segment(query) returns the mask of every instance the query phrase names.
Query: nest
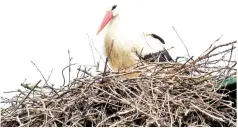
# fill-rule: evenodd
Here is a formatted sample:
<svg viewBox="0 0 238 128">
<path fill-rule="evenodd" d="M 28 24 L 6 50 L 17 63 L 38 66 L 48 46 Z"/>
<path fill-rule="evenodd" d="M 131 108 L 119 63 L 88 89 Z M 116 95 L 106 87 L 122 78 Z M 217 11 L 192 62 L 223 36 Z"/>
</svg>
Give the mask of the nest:
<svg viewBox="0 0 238 128">
<path fill-rule="evenodd" d="M 48 84 L 46 79 L 44 85 L 39 87 L 41 80 L 36 83 L 33 87 L 24 84 L 25 90 L 17 90 L 18 94 L 11 99 L 2 98 L 2 103 L 8 103 L 9 107 L 1 109 L 1 126 L 39 127 L 66 127 L 70 126 L 75 127 L 100 126 L 104 127 L 107 126 L 133 127 L 140 126 L 201 126 L 221 126 L 236 127 L 236 109 L 234 106 L 235 103 L 229 100 L 229 91 L 221 93 L 221 87 L 219 83 L 224 83 L 225 78 L 237 76 L 235 67 L 236 61 L 231 61 L 232 52 L 235 46 L 236 41 L 232 42 L 208 48 L 201 56 L 194 60 L 191 58 L 184 63 L 170 62 L 161 62 L 145 63 L 141 62 L 132 72 L 142 71 L 141 77 L 126 79 L 123 76 L 129 72 L 112 73 L 114 72 L 99 73 L 97 76 L 93 76 L 86 70 L 78 70 L 82 73 L 81 77 L 76 78 L 67 85 L 56 88 Z M 224 56 L 228 56 L 229 60 L 225 60 Z M 219 51 L 220 48 L 226 48 L 222 51 Z M 212 66 L 216 64 L 220 66 Z"/>
</svg>

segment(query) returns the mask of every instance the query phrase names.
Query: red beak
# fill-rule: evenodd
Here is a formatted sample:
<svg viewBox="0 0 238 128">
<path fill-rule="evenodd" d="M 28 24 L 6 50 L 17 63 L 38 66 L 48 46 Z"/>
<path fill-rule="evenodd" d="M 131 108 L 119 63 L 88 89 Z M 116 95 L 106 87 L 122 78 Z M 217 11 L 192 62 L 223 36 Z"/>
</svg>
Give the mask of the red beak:
<svg viewBox="0 0 238 128">
<path fill-rule="evenodd" d="M 113 18 L 112 13 L 111 11 L 107 11 L 101 24 L 99 30 L 98 28 L 97 36 L 107 24 L 112 18 Z"/>
</svg>

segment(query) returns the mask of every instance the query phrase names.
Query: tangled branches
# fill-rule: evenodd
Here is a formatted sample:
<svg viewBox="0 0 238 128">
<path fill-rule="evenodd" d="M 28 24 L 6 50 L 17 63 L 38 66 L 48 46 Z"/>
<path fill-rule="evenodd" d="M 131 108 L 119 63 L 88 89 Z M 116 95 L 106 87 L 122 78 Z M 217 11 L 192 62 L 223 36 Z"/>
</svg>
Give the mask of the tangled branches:
<svg viewBox="0 0 238 128">
<path fill-rule="evenodd" d="M 10 106 L 1 110 L 1 126 L 33 126 L 37 127 L 52 126 L 56 127 L 63 126 L 72 126 L 76 127 L 89 126 L 129 126 L 133 127 L 138 126 L 236 126 L 236 108 L 233 107 L 234 103 L 230 100 L 224 99 L 229 96 L 229 92 L 223 93 L 217 93 L 221 88 L 220 80 L 222 84 L 227 77 L 235 77 L 236 73 L 235 65 L 237 63 L 229 57 L 229 61 L 224 59 L 224 55 L 232 56 L 232 52 L 235 46 L 236 41 L 210 48 L 201 56 L 194 60 L 191 59 L 183 64 L 169 62 L 141 64 L 131 72 L 139 71 L 143 72 L 140 77 L 128 79 L 123 78 L 124 73 L 117 73 L 107 72 L 105 76 L 102 73 L 95 76 L 90 75 L 84 71 L 82 77 L 75 79 L 71 82 L 70 88 L 54 88 L 49 85 L 39 86 L 40 81 L 34 86 L 24 91 L 19 90 L 19 94 L 11 99 L 3 99 L 2 102 L 11 104 Z M 220 47 L 232 47 L 216 53 Z M 105 82 L 100 84 L 102 77 Z"/>
</svg>

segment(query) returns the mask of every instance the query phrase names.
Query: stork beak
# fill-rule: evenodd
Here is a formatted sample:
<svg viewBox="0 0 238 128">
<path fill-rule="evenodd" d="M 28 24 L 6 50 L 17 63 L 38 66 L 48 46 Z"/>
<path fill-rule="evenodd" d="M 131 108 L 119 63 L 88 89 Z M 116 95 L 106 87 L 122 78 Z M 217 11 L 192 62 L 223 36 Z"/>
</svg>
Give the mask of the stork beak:
<svg viewBox="0 0 238 128">
<path fill-rule="evenodd" d="M 111 11 L 107 11 L 101 24 L 99 30 L 98 28 L 97 36 L 107 24 L 113 17 L 112 12 Z"/>
</svg>

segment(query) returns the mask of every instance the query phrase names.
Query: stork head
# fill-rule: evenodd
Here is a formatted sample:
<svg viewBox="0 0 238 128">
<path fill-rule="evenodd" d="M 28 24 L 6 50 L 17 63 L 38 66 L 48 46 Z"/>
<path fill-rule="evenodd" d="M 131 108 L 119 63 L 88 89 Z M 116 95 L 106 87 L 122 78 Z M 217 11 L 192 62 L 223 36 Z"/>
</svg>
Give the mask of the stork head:
<svg viewBox="0 0 238 128">
<path fill-rule="evenodd" d="M 98 35 L 103 29 L 114 17 L 118 15 L 117 10 L 116 12 L 117 8 L 116 10 L 117 6 L 118 5 L 113 5 L 106 13 L 102 22 L 97 32 Z"/>
</svg>

